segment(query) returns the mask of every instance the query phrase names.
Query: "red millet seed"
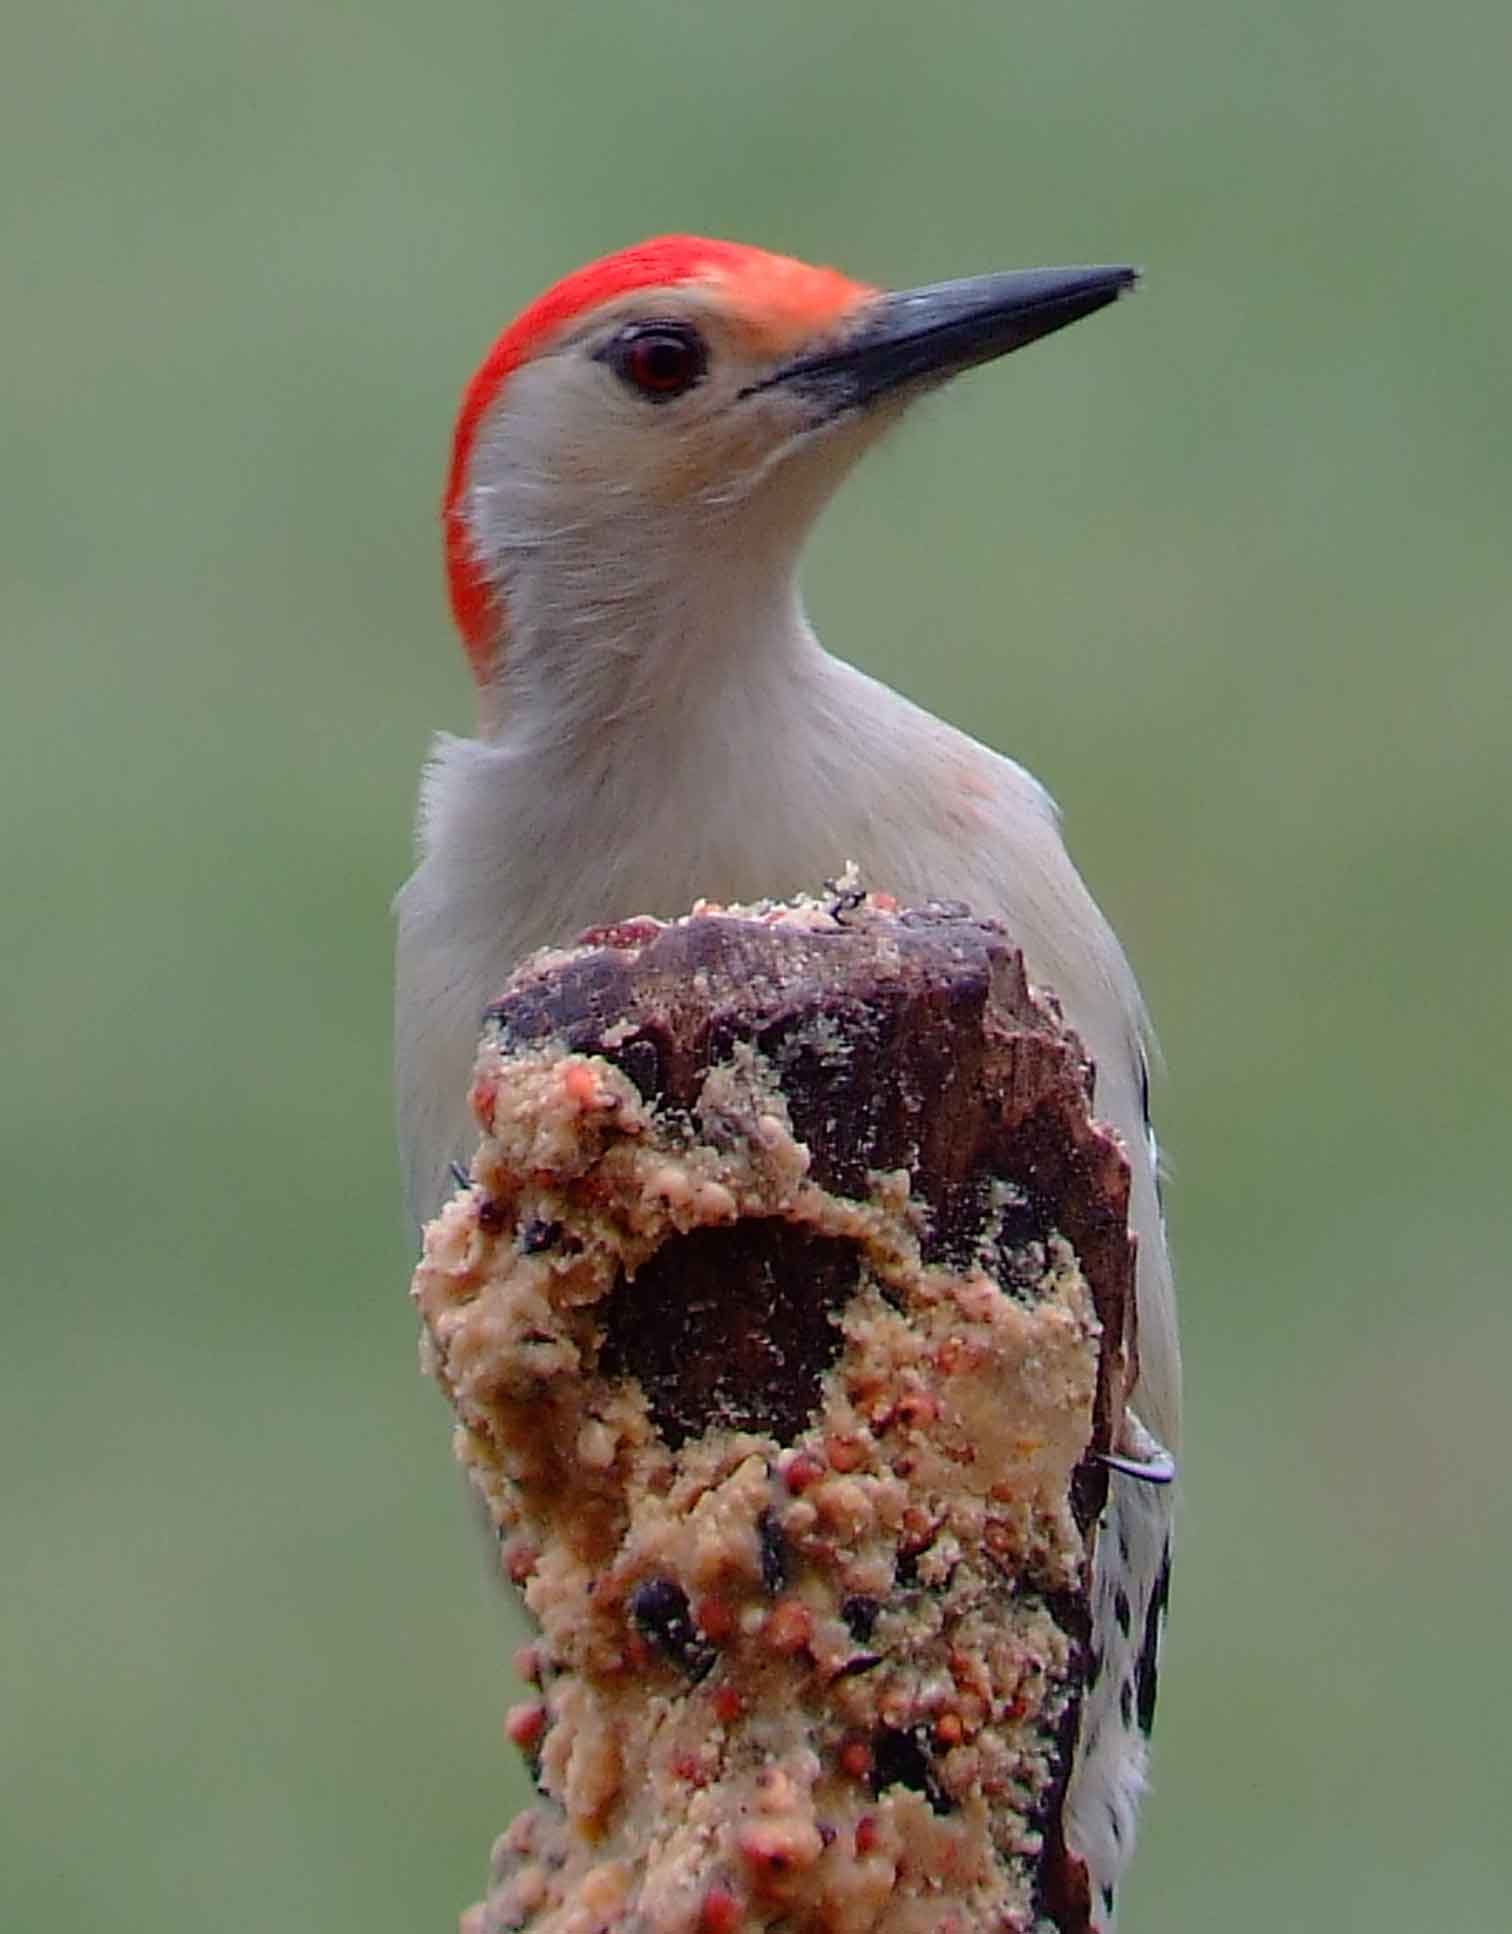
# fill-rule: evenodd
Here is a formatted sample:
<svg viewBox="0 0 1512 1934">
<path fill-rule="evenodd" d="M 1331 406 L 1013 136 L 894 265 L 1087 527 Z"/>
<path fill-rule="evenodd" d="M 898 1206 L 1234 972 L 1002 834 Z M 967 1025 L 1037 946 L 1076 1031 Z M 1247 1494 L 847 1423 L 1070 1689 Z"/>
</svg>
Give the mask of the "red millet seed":
<svg viewBox="0 0 1512 1934">
<path fill-rule="evenodd" d="M 915 1549 L 921 1549 L 933 1539 L 935 1527 L 929 1512 L 922 1505 L 909 1504 L 902 1513 L 902 1531 L 909 1545 Z"/>
<path fill-rule="evenodd" d="M 740 1693 L 732 1686 L 724 1685 L 714 1689 L 711 1701 L 716 1719 L 724 1726 L 734 1725 L 744 1710 L 744 1702 Z"/>
<path fill-rule="evenodd" d="M 812 1635 L 813 1623 L 812 1614 L 802 1601 L 792 1596 L 780 1600 L 769 1616 L 763 1629 L 763 1636 L 769 1648 L 779 1653 L 790 1655 L 802 1650 L 808 1643 Z"/>
<path fill-rule="evenodd" d="M 858 1781 L 867 1779 L 871 1775 L 873 1761 L 870 1748 L 864 1740 L 851 1739 L 842 1744 L 837 1755 L 837 1761 L 841 1771 L 848 1777 Z"/>
<path fill-rule="evenodd" d="M 720 1883 L 713 1883 L 705 1892 L 699 1909 L 698 1926 L 699 1934 L 732 1934 L 739 1922 L 741 1911 L 739 1900 L 731 1889 Z"/>
<path fill-rule="evenodd" d="M 879 1840 L 879 1830 L 875 1816 L 868 1814 L 861 1816 L 856 1825 L 854 1836 L 855 1853 L 860 1857 L 864 1857 L 875 1851 Z"/>
<path fill-rule="evenodd" d="M 523 1752 L 531 1753 L 540 1742 L 546 1728 L 546 1709 L 540 1701 L 528 1701 L 511 1706 L 505 1714 L 504 1729 L 507 1737 Z"/>
<path fill-rule="evenodd" d="M 949 1748 L 959 1744 L 964 1736 L 964 1728 L 959 1714 L 947 1711 L 936 1720 L 933 1729 L 934 1738 L 939 1745 Z"/>
<path fill-rule="evenodd" d="M 847 1473 L 855 1471 L 866 1461 L 866 1454 L 861 1444 L 854 1438 L 833 1435 L 825 1439 L 825 1452 L 830 1465 L 836 1472 Z"/>
<path fill-rule="evenodd" d="M 655 939 L 660 930 L 659 923 L 649 918 L 632 918 L 618 922 L 589 928 L 579 934 L 575 945 L 624 949 L 637 947 Z"/>
<path fill-rule="evenodd" d="M 694 1608 L 694 1619 L 699 1631 L 710 1643 L 721 1644 L 733 1635 L 736 1623 L 735 1611 L 726 1598 L 714 1593 L 707 1593 L 699 1599 Z"/>
<path fill-rule="evenodd" d="M 802 1451 L 793 1454 L 782 1468 L 782 1477 L 788 1491 L 795 1495 L 800 1495 L 823 1477 L 825 1473 L 824 1463 L 812 1452 Z"/>
</svg>

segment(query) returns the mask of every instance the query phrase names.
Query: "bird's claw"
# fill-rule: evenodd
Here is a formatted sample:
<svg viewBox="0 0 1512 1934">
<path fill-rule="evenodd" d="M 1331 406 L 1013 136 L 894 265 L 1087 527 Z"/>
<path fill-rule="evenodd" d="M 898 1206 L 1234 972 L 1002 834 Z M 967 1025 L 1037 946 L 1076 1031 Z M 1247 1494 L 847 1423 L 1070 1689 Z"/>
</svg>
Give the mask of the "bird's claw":
<svg viewBox="0 0 1512 1934">
<path fill-rule="evenodd" d="M 1117 1449 L 1104 1453 L 1097 1453 L 1098 1460 L 1110 1469 L 1139 1482 L 1161 1486 L 1172 1484 L 1178 1474 L 1176 1460 L 1143 1425 L 1134 1413 L 1126 1410 Z"/>
<path fill-rule="evenodd" d="M 1114 1453 L 1100 1453 L 1097 1458 L 1107 1467 L 1134 1480 L 1154 1485 L 1168 1485 L 1176 1479 L 1177 1465 L 1169 1453 L 1161 1449 L 1148 1459 L 1136 1460 Z"/>
</svg>

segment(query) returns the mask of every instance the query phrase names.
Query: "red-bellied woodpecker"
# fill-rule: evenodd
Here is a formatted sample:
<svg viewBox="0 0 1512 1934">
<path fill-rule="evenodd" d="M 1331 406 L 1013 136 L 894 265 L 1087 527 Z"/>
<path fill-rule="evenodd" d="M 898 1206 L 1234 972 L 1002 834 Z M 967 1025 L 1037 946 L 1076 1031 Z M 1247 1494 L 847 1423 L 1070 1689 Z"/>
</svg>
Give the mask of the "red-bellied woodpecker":
<svg viewBox="0 0 1512 1934">
<path fill-rule="evenodd" d="M 586 266 L 545 292 L 497 340 L 463 396 L 443 510 L 451 602 L 480 691 L 479 736 L 438 740 L 423 782 L 419 865 L 399 897 L 397 1047 L 400 1120 L 412 1207 L 429 1217 L 476 1140 L 466 1098 L 482 1010 L 524 953 L 641 912 L 674 916 L 701 895 L 744 901 L 810 889 L 854 860 L 866 884 L 905 901 L 951 897 L 1002 921 L 1096 1060 L 1096 1110 L 1122 1137 L 1132 1169 L 1141 1369 L 1098 1548 L 1091 1678 L 1067 1801 L 1067 1840 L 1089 1863 L 1097 1925 L 1109 1919 L 1143 1778 L 1168 1569 L 1171 1464 L 1180 1404 L 1175 1311 L 1149 1124 L 1142 1002 L 1121 948 L 1064 851 L 1054 805 L 1031 775 L 821 649 L 794 583 L 797 558 L 818 511 L 860 455 L 922 391 L 1102 308 L 1135 282 L 1126 267 L 995 273 L 894 294 L 750 246 L 665 236 Z"/>
</svg>

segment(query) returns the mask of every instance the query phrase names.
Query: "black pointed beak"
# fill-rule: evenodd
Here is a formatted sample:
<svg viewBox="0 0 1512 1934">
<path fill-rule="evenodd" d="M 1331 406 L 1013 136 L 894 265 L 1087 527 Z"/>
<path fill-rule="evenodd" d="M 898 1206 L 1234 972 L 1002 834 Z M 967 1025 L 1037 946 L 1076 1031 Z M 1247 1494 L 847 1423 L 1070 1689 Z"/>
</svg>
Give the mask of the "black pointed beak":
<svg viewBox="0 0 1512 1934">
<path fill-rule="evenodd" d="M 910 384 L 938 381 L 1022 347 L 1110 304 L 1137 283 L 1137 272 L 1128 266 L 1013 271 L 972 277 L 881 296 L 863 312 L 848 335 L 828 346 L 801 354 L 751 389 L 764 390 L 780 385 L 812 392 L 830 414 L 857 407 Z"/>
</svg>

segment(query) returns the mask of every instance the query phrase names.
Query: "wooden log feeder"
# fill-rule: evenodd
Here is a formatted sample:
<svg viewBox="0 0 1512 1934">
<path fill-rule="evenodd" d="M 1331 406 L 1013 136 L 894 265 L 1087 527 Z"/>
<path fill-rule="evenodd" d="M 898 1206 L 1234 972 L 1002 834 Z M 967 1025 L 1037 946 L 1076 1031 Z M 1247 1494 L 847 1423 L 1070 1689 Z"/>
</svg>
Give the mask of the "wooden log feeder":
<svg viewBox="0 0 1512 1934">
<path fill-rule="evenodd" d="M 826 899 L 623 923 L 525 963 L 489 1014 L 472 1096 L 482 1135 L 470 1178 L 430 1227 L 414 1285 L 428 1366 L 456 1411 L 458 1448 L 498 1530 L 503 1563 L 540 1631 L 519 1662 L 533 1693 L 506 1720 L 540 1795 L 495 1843 L 489 1896 L 463 1917 L 464 1934 L 736 1934 L 781 1926 L 795 1934 L 976 1934 L 1085 1927 L 1085 1876 L 1062 1838 L 1061 1813 L 1087 1663 L 1091 1558 L 1112 1443 L 1133 1371 L 1133 1246 L 1126 1229 L 1128 1172 L 1116 1140 L 1090 1118 L 1090 1064 L 1002 930 L 952 906 L 900 911 L 882 897 L 839 891 Z"/>
</svg>

